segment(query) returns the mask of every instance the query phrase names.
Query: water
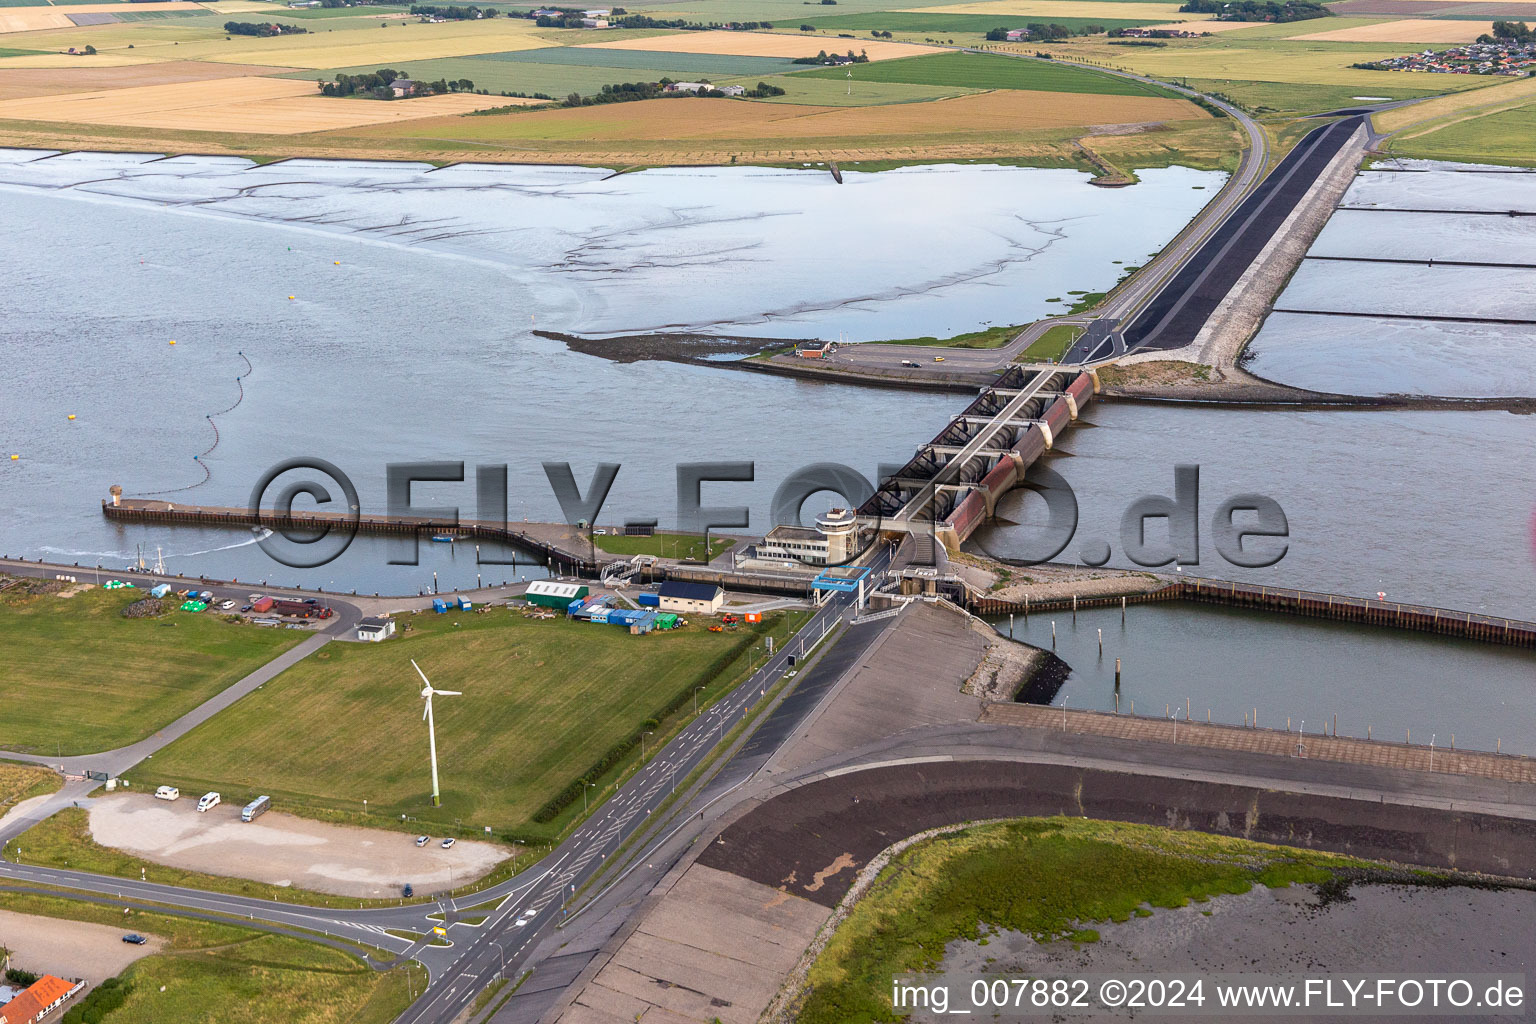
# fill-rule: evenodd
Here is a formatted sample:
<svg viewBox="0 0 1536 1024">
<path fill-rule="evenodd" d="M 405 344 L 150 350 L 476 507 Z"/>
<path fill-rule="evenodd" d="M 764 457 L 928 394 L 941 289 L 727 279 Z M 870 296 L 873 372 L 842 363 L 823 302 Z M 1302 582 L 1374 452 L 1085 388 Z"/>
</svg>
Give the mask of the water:
<svg viewBox="0 0 1536 1024">
<path fill-rule="evenodd" d="M 1112 564 L 1134 569 L 1123 553 L 1120 518 L 1139 495 L 1172 495 L 1175 464 L 1200 466 L 1200 564 L 1182 566 L 1184 573 L 1365 597 L 1385 591 L 1390 601 L 1448 607 L 1536 620 L 1536 481 L 1531 477 L 1529 452 L 1536 449 L 1536 417 L 1497 412 L 1299 412 L 1093 404 L 1045 463 L 1065 478 L 1075 491 L 1081 517 L 1073 542 L 1061 557 L 1071 562 L 1091 539 L 1111 544 Z M 1291 531 L 1285 556 L 1270 568 L 1244 569 L 1227 564 L 1215 549 L 1211 518 L 1224 499 L 1243 493 L 1265 494 L 1281 504 Z M 1045 508 L 1040 496 L 1015 490 L 998 502 L 999 517 L 1020 524 L 985 527 L 972 538 L 975 546 L 1004 556 L 1030 550 Z M 1150 540 L 1165 538 L 1167 529 L 1153 520 L 1146 530 Z"/>
<path fill-rule="evenodd" d="M 1072 707 L 1114 711 L 1114 659 L 1122 659 L 1121 712 L 1160 716 L 1175 709 L 1182 719 L 1188 706 L 1193 718 L 1241 725 L 1256 707 L 1260 727 L 1284 728 L 1286 720 L 1315 734 L 1337 714 L 1339 734 L 1389 740 L 1428 743 L 1433 735 L 1439 745 L 1472 748 L 1536 755 L 1536 704 L 1531 699 L 1531 682 L 1536 676 L 1536 653 L 1421 634 L 1183 603 L 1129 606 L 1123 627 L 1119 608 L 1080 609 L 1074 625 L 1071 611 L 1014 616 L 1014 638 L 1050 650 L 1052 622 L 1056 629 L 1055 651 L 1073 670 L 1053 703 Z M 1099 629 L 1104 633 L 1104 653 L 1098 651 Z M 1007 634 L 1006 618 L 997 624 Z"/>
<path fill-rule="evenodd" d="M 1536 315 L 1536 218 L 1489 215 L 1536 209 L 1536 175 L 1525 173 L 1477 173 L 1454 165 L 1414 162 L 1415 172 L 1369 171 L 1360 173 L 1275 305 L 1279 309 L 1424 317 L 1476 317 L 1531 321 Z M 1250 346 L 1248 369 L 1269 379 L 1315 390 L 1361 394 L 1419 394 L 1458 397 L 1536 396 L 1536 329 L 1529 324 L 1485 324 L 1417 319 L 1276 313 L 1269 317 Z M 1350 262 L 1316 257 L 1413 260 L 1413 264 Z M 1503 265 L 1470 267 L 1446 265 L 1445 261 Z"/>
<path fill-rule="evenodd" d="M 596 169 L 291 161 L 258 168 L 233 158 L 74 154 L 37 161 L 35 152 L 0 151 L 0 265 L 8 285 L 0 293 L 0 438 L 22 460 L 0 462 L 0 552 L 114 566 L 160 546 L 172 571 L 389 592 L 417 592 L 439 571 L 444 587 L 474 583 L 474 554 L 462 545 L 422 545 L 420 566 L 388 566 L 384 543 L 360 538 L 341 560 L 313 572 L 278 567 L 241 534 L 113 526 L 99 515 L 109 485 L 191 504 L 244 505 L 260 472 L 289 456 L 321 456 L 353 478 L 366 511 L 383 510 L 386 462 L 436 460 L 510 464 L 510 518 L 560 518 L 540 463 L 569 460 L 583 489 L 598 461 L 622 464 L 602 519 L 648 516 L 675 521 L 677 462 L 735 459 L 755 462 L 754 482 L 705 485 L 704 505 L 747 507 L 761 531 L 778 482 L 804 464 L 833 458 L 874 476 L 878 462 L 902 461 L 956 411 L 956 396 L 880 392 L 664 362 L 609 363 L 531 334 L 533 326 L 590 334 L 659 328 L 859 339 L 959 332 L 1037 317 L 1069 289 L 1101 289 L 1179 230 L 1222 177 L 1180 168 L 1150 172 L 1134 190 L 1096 190 L 1079 172 L 962 166 L 847 175 L 841 187 L 821 172 L 757 169 L 649 171 L 610 179 Z M 415 503 L 475 510 L 473 481 L 416 486 Z"/>
</svg>

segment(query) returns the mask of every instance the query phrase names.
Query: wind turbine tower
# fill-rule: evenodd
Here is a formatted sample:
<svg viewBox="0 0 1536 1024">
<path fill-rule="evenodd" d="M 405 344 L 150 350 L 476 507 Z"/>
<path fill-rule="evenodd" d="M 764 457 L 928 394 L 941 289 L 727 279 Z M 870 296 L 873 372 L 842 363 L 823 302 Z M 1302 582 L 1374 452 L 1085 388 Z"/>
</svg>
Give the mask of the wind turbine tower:
<svg viewBox="0 0 1536 1024">
<path fill-rule="evenodd" d="M 461 695 L 461 691 L 447 691 L 434 689 L 425 675 L 413 658 L 411 663 L 423 680 L 424 686 L 420 695 L 425 699 L 424 719 L 429 727 L 429 744 L 432 780 L 432 806 L 440 806 L 440 798 L 435 736 L 432 699 L 434 695 L 452 696 Z"/>
</svg>

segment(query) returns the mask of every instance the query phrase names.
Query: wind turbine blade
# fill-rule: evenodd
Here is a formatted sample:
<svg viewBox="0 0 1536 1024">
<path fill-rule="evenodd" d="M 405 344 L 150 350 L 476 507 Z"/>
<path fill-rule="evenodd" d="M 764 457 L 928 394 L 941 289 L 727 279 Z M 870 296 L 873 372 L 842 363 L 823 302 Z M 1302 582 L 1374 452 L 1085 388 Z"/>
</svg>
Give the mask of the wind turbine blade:
<svg viewBox="0 0 1536 1024">
<path fill-rule="evenodd" d="M 423 720 L 427 720 L 431 712 L 430 698 L 429 697 L 425 705 L 424 704 Z"/>
<path fill-rule="evenodd" d="M 462 691 L 450 691 L 434 690 L 434 695 L 462 695 Z"/>
<path fill-rule="evenodd" d="M 413 659 L 411 659 L 411 663 L 418 673 L 427 687 L 430 688 L 431 685 L 424 673 L 419 667 Z"/>
</svg>

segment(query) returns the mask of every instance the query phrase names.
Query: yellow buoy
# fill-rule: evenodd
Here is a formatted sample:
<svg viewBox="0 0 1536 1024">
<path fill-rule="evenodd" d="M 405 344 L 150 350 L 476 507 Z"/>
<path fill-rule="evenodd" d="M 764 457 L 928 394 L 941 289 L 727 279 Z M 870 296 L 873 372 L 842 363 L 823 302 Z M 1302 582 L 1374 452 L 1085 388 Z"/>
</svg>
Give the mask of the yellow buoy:
<svg viewBox="0 0 1536 1024">
<path fill-rule="evenodd" d="M 340 265 L 340 261 L 333 261 L 333 265 Z"/>
<path fill-rule="evenodd" d="M 288 297 L 290 301 L 295 300 L 295 296 L 291 295 Z"/>
<path fill-rule="evenodd" d="M 68 420 L 72 421 L 76 419 L 76 415 L 74 414 L 68 414 Z"/>
<path fill-rule="evenodd" d="M 176 344 L 176 340 L 170 340 L 169 344 L 173 346 Z"/>
<path fill-rule="evenodd" d="M 19 454 L 12 454 L 10 457 L 12 461 L 19 460 L 20 457 Z"/>
</svg>

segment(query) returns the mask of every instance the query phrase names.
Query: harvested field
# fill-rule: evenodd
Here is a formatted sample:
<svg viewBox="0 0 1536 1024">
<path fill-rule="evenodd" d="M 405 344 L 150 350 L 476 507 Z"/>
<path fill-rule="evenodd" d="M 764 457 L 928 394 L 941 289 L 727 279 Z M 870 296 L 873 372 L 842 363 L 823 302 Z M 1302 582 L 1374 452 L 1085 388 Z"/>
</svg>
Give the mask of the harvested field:
<svg viewBox="0 0 1536 1024">
<path fill-rule="evenodd" d="M 321 97 L 313 83 L 286 79 L 241 77 L 214 81 L 190 82 L 0 101 L 0 118 L 27 120 L 269 134 L 295 134 L 384 123 L 534 101 L 466 94 L 448 95 L 393 102 Z"/>
<path fill-rule="evenodd" d="M 780 34 L 728 31 L 690 32 L 661 36 L 588 44 L 577 48 L 592 49 L 647 50 L 677 53 L 722 54 L 745 56 L 794 58 L 810 56 L 836 42 Z M 868 39 L 848 40 L 848 48 L 864 51 L 872 62 L 938 51 L 933 47 Z"/>
<path fill-rule="evenodd" d="M 1156 87 L 1082 68 L 1044 60 L 1022 60 L 988 53 L 950 52 L 861 67 L 853 76 L 855 81 L 900 83 L 1084 94 L 1173 97 Z M 835 67 L 800 73 L 805 77 L 844 79 L 846 72 Z"/>
<path fill-rule="evenodd" d="M 1288 37 L 1294 40 L 1307 41 L 1370 42 L 1433 43 L 1463 43 L 1475 41 L 1479 35 L 1492 32 L 1492 21 L 1480 21 L 1445 19 L 1401 19 L 1397 20 Z"/>
<path fill-rule="evenodd" d="M 1190 31 L 1206 33 L 1225 33 L 1258 27 L 1254 23 L 1209 21 L 1180 21 L 1163 24 L 1148 26 L 1153 29 L 1176 31 Z"/>
<path fill-rule="evenodd" d="M 51 53 L 17 56 L 0 59 L 0 72 L 15 69 L 43 69 L 106 68 L 147 65 L 157 63 L 155 58 L 119 52 L 85 56 Z"/>
<path fill-rule="evenodd" d="M 1192 119 L 1203 116 L 1191 103 L 1173 99 L 1009 90 L 998 91 L 929 102 L 866 107 L 825 108 L 793 104 L 765 104 L 718 101 L 685 102 L 665 99 L 617 105 L 554 110 L 470 119 L 450 125 L 439 123 L 419 126 L 419 131 L 443 131 L 465 140 L 480 138 L 540 140 L 618 141 L 664 139 L 852 139 L 877 136 L 993 134 L 1002 126 L 1012 131 L 1080 125 L 1129 124 Z"/>
<path fill-rule="evenodd" d="M 74 27 L 74 23 L 59 9 L 48 7 L 46 8 L 0 8 L 0 33 L 12 33 Z"/>
<path fill-rule="evenodd" d="M 8 65 L 0 63 L 0 100 L 114 89 L 260 75 L 273 70 L 262 66 L 189 61 L 185 62 L 166 62 L 113 67 L 90 65 L 69 69 L 9 69 Z"/>
<path fill-rule="evenodd" d="M 1456 15 L 1461 0 L 1343 0 L 1329 6 L 1340 14 L 1352 16 L 1377 14 L 1413 17 L 1428 17 L 1440 15 Z M 1479 2 L 1475 10 L 1478 15 L 1494 18 L 1536 18 L 1536 3 L 1531 0 L 1511 0 L 1500 2 Z"/>
<path fill-rule="evenodd" d="M 1095 19 L 1105 18 L 1142 20 L 1163 18 L 1174 20 L 1180 17 L 1180 3 L 1114 2 L 1110 0 L 982 0 L 977 2 L 918 8 L 913 10 L 926 13 L 966 14 L 1012 16 L 1054 16 Z"/>
</svg>

